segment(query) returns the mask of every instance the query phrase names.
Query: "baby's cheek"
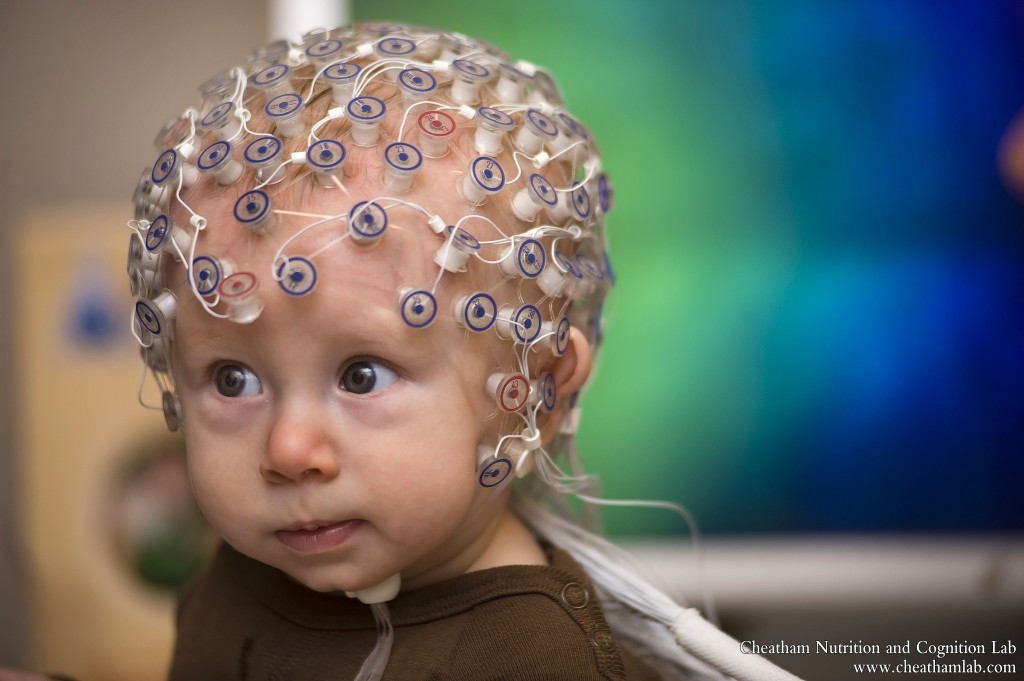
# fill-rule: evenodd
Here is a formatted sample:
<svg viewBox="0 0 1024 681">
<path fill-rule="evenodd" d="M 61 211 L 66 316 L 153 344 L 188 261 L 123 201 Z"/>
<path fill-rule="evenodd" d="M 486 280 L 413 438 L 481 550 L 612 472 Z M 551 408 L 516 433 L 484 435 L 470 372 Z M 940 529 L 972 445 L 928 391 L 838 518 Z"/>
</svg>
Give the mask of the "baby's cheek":
<svg viewBox="0 0 1024 681">
<path fill-rule="evenodd" d="M 206 473 L 201 465 L 196 465 L 190 456 L 188 468 L 191 486 L 196 502 L 205 518 L 219 533 L 221 529 L 219 513 L 214 502 L 219 497 L 209 486 L 210 475 Z"/>
<path fill-rule="evenodd" d="M 193 492 L 200 507 L 207 519 L 215 526 L 225 512 L 231 510 L 233 500 L 237 501 L 240 497 L 232 494 L 233 490 L 243 484 L 241 477 L 245 474 L 240 462 L 229 460 L 229 449 L 223 448 L 218 452 L 206 442 L 197 445 L 189 441 L 193 438 L 186 432 L 186 442 L 188 470 Z"/>
<path fill-rule="evenodd" d="M 371 498 L 382 502 L 382 507 L 394 517 L 416 518 L 426 513 L 436 516 L 450 512 L 458 515 L 458 507 L 466 503 L 463 499 L 471 496 L 475 478 L 474 454 L 477 439 L 464 434 L 460 437 L 439 438 L 417 445 L 409 442 L 397 443 L 391 452 L 385 452 L 386 459 L 376 461 L 371 471 L 367 469 L 361 477 L 369 488 Z"/>
</svg>

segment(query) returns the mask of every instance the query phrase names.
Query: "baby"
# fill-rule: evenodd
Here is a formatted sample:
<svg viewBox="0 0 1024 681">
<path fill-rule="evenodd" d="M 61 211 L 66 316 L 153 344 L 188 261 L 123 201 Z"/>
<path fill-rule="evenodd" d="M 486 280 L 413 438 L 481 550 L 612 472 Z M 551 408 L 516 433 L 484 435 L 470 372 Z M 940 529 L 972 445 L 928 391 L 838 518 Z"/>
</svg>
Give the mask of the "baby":
<svg viewBox="0 0 1024 681">
<path fill-rule="evenodd" d="M 135 300 L 133 332 L 160 393 L 167 425 L 185 435 L 189 470 L 198 504 L 224 542 L 208 571 L 187 591 L 179 607 L 171 679 L 473 679 L 612 679 L 723 678 L 676 643 L 689 644 L 739 679 L 795 678 L 766 665 L 748 673 L 705 653 L 724 636 L 619 566 L 611 546 L 578 526 L 563 499 L 568 492 L 593 501 L 571 445 L 580 411 L 574 406 L 600 340 L 602 301 L 612 281 L 603 234 L 612 194 L 593 138 L 566 106 L 546 71 L 461 35 L 392 24 L 367 24 L 307 34 L 299 44 L 274 43 L 203 85 L 201 104 L 170 120 L 157 138 L 157 158 L 137 187 L 128 272 Z"/>
<path fill-rule="evenodd" d="M 208 85 L 207 103 L 167 129 L 170 136 L 142 188 L 132 271 L 138 301 L 135 330 L 163 390 L 169 426 L 183 428 L 197 501 L 226 544 L 211 570 L 184 599 L 171 678 L 268 678 L 285 666 L 295 678 L 355 678 L 385 670 L 386 678 L 657 678 L 613 638 L 583 573 L 564 556 L 543 545 L 508 506 L 512 479 L 526 475 L 557 434 L 574 396 L 588 376 L 601 299 L 607 286 L 602 218 L 610 195 L 588 132 L 565 110 L 549 77 L 487 46 L 460 37 L 404 27 L 368 25 L 309 35 L 300 47 L 273 46 Z M 378 604 L 381 637 L 370 608 L 360 602 Z"/>
</svg>

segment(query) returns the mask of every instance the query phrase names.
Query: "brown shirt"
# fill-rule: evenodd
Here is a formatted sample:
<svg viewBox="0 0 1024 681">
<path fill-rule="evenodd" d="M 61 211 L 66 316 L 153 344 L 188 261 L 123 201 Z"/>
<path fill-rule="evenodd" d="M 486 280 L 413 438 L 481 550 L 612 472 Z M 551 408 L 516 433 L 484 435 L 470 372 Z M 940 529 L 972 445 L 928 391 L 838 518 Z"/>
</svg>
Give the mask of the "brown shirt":
<svg viewBox="0 0 1024 681">
<path fill-rule="evenodd" d="M 580 566 L 561 550 L 552 549 L 549 566 L 505 566 L 469 573 L 431 586 L 402 593 L 388 603 L 395 632 L 392 652 L 383 681 L 481 681 L 504 679 L 539 681 L 655 680 L 660 677 L 627 650 L 620 648 L 605 620 L 594 589 Z M 251 559 L 223 545 L 206 574 L 186 594 L 179 606 L 177 640 L 169 681 L 352 680 L 377 641 L 376 627 L 369 607 L 343 595 L 318 593 L 303 587 L 278 570 Z"/>
</svg>

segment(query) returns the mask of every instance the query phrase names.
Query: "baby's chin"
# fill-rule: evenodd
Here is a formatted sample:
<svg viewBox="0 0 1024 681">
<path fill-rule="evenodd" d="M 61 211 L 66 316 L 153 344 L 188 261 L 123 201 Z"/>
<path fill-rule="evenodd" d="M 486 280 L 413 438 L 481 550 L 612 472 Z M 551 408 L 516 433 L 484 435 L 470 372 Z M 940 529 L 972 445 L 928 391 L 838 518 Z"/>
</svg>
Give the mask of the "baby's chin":
<svg viewBox="0 0 1024 681">
<path fill-rule="evenodd" d="M 391 573 L 386 574 L 375 571 L 368 574 L 363 571 L 356 570 L 347 565 L 318 565 L 314 566 L 274 565 L 294 581 L 314 591 L 322 593 L 345 593 L 349 594 L 375 588 L 393 576 Z"/>
</svg>

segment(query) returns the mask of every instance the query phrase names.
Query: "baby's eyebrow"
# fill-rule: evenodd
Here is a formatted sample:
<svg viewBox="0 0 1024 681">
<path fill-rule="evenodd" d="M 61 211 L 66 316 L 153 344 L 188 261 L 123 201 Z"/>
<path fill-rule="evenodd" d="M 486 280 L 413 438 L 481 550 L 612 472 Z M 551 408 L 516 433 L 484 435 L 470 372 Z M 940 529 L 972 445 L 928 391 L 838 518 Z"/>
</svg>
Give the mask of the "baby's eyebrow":
<svg viewBox="0 0 1024 681">
<path fill-rule="evenodd" d="M 225 336 L 222 331 L 208 328 L 200 328 L 181 333 L 177 328 L 176 341 L 180 346 L 183 352 L 191 352 L 211 344 L 224 342 Z"/>
</svg>

